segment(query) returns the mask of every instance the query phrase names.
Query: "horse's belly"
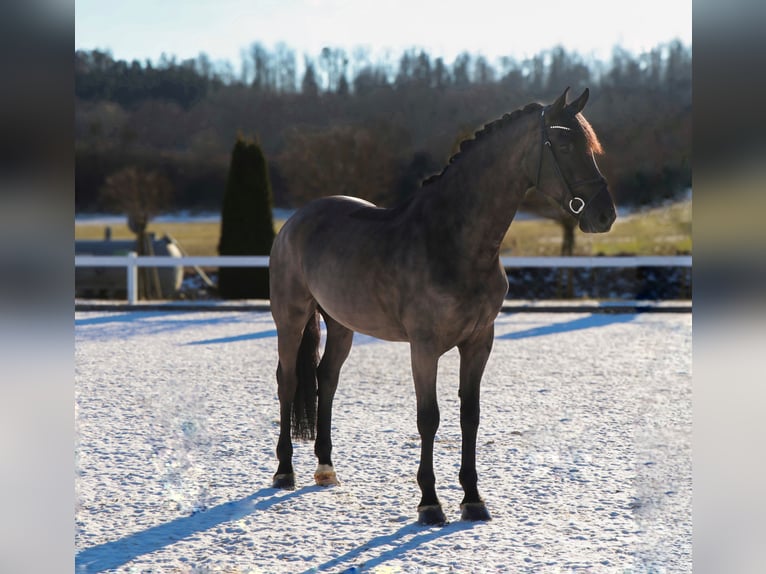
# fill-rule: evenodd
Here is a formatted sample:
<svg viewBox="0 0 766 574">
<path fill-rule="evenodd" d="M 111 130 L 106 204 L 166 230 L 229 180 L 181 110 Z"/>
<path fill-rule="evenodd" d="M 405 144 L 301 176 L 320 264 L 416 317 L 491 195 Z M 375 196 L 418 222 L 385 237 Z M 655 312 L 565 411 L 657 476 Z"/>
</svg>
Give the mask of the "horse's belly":
<svg viewBox="0 0 766 574">
<path fill-rule="evenodd" d="M 388 341 L 408 341 L 405 330 L 396 313 L 371 295 L 365 296 L 358 293 L 348 293 L 341 289 L 323 288 L 312 289 L 314 296 L 322 310 L 335 320 L 350 330 Z"/>
</svg>

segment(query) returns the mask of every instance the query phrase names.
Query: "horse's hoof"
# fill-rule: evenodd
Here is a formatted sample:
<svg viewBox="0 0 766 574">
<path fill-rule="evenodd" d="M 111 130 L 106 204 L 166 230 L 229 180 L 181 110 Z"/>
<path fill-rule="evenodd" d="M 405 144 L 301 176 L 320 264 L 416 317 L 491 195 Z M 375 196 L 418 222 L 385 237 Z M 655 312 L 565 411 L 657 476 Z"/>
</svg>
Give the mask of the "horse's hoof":
<svg viewBox="0 0 766 574">
<path fill-rule="evenodd" d="M 315 483 L 319 486 L 337 486 L 341 484 L 337 478 L 336 473 L 331 465 L 319 464 L 314 474 Z"/>
<path fill-rule="evenodd" d="M 465 503 L 461 504 L 461 519 L 467 521 L 487 521 L 491 520 L 491 516 L 486 507 L 485 502 L 477 502 L 473 503 Z"/>
<path fill-rule="evenodd" d="M 274 488 L 284 489 L 291 490 L 295 489 L 295 473 L 286 473 L 284 474 L 275 474 L 273 479 L 272 486 Z"/>
<path fill-rule="evenodd" d="M 440 504 L 430 505 L 418 507 L 418 523 L 426 525 L 443 525 L 447 524 L 447 520 Z"/>
</svg>

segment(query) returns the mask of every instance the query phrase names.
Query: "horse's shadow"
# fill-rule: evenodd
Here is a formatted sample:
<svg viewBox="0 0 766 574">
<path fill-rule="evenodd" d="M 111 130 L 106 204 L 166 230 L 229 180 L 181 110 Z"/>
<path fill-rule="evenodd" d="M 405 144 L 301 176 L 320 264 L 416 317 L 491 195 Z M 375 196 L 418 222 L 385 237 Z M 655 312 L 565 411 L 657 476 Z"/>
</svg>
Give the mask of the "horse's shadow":
<svg viewBox="0 0 766 574">
<path fill-rule="evenodd" d="M 391 546 L 391 548 L 370 559 L 365 560 L 361 567 L 349 565 L 343 572 L 355 572 L 368 571 L 381 564 L 399 557 L 405 553 L 433 540 L 473 528 L 476 523 L 472 522 L 461 521 L 447 524 L 441 527 L 428 527 L 413 523 L 407 524 L 391 534 L 377 536 L 345 553 L 322 564 L 306 570 L 303 574 L 334 569 L 343 564 L 356 559 L 364 553 L 386 546 Z M 415 535 L 408 538 L 409 534 Z"/>
<path fill-rule="evenodd" d="M 276 337 L 277 333 L 276 329 L 272 329 L 263 331 L 232 336 L 194 341 L 185 344 L 190 345 L 209 345 L 227 343 L 231 343 L 250 340 L 264 339 L 265 338 Z"/>
<path fill-rule="evenodd" d="M 273 488 L 264 488 L 242 499 L 222 504 L 213 508 L 174 520 L 119 539 L 83 550 L 75 556 L 75 566 L 78 573 L 99 572 L 116 568 L 142 555 L 153 552 L 200 532 L 205 531 L 227 522 L 238 520 L 258 510 L 265 510 L 280 503 L 320 487 L 310 486 L 295 491 L 287 492 Z"/>
<path fill-rule="evenodd" d="M 89 574 L 117 568 L 143 555 L 157 551 L 196 534 L 245 517 L 257 511 L 266 510 L 277 504 L 323 488 L 313 485 L 289 492 L 273 488 L 264 488 L 244 498 L 219 505 L 210 509 L 177 519 L 124 537 L 117 540 L 82 550 L 75 557 L 75 571 L 79 574 Z M 438 528 L 427 528 L 411 522 L 393 533 L 378 536 L 343 554 L 309 570 L 313 572 L 331 569 L 355 559 L 365 552 L 389 545 L 393 547 L 365 562 L 364 568 L 368 569 L 392 559 L 431 540 L 473 527 L 473 522 L 457 522 Z"/>
<path fill-rule="evenodd" d="M 611 314 L 593 313 L 584 317 L 580 317 L 567 321 L 540 326 L 496 336 L 496 340 L 513 340 L 557 334 L 592 328 L 604 327 L 615 324 L 631 322 L 636 318 L 636 314 Z"/>
</svg>

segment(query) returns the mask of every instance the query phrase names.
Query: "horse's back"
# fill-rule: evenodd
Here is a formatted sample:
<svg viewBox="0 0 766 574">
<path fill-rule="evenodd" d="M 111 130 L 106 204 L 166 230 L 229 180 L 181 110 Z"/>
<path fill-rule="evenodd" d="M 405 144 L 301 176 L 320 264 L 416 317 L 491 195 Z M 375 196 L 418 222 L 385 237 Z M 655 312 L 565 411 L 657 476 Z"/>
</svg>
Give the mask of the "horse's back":
<svg viewBox="0 0 766 574">
<path fill-rule="evenodd" d="M 329 196 L 312 201 L 296 211 L 286 222 L 276 237 L 272 250 L 271 258 L 275 268 L 298 263 L 302 267 L 309 257 L 316 256 L 326 259 L 335 255 L 333 248 L 346 245 L 349 240 L 357 240 L 364 232 L 364 225 L 348 225 L 356 219 L 352 217 L 360 212 L 370 212 L 385 211 L 362 199 L 346 196 Z"/>
</svg>

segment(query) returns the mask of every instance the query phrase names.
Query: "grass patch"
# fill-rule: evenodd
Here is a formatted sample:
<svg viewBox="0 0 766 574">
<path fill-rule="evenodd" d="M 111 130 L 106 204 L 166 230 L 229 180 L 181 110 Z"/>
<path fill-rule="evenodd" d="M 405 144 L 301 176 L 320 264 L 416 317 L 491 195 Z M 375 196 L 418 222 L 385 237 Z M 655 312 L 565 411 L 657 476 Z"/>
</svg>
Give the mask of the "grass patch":
<svg viewBox="0 0 766 574">
<path fill-rule="evenodd" d="M 166 234 L 174 238 L 186 253 L 191 256 L 208 256 L 217 255 L 217 247 L 220 236 L 220 222 L 170 222 L 156 223 L 149 223 L 148 232 L 154 232 L 159 238 Z M 85 240 L 104 239 L 104 224 L 78 223 L 75 227 L 75 240 Z M 112 239 L 117 240 L 135 239 L 135 235 L 130 231 L 126 224 L 110 224 Z"/>
<path fill-rule="evenodd" d="M 625 217 L 618 217 L 611 230 L 603 234 L 586 234 L 579 230 L 575 230 L 575 255 L 591 256 L 600 254 L 607 255 L 627 254 L 636 255 L 673 255 L 681 253 L 692 253 L 692 210 L 690 201 L 641 211 Z M 555 256 L 560 254 L 562 238 L 562 230 L 556 223 L 548 220 L 515 221 L 507 232 L 502 248 L 502 256 Z"/>
<path fill-rule="evenodd" d="M 690 201 L 659 208 L 648 209 L 622 218 L 618 217 L 610 232 L 603 234 L 585 234 L 576 229 L 575 242 L 575 255 L 611 255 L 622 254 L 645 255 L 672 255 L 692 252 L 692 209 Z M 560 253 L 562 234 L 560 227 L 554 222 L 547 220 L 513 221 L 503 243 L 502 256 L 554 256 Z M 147 229 L 160 237 L 165 234 L 172 236 L 181 246 L 186 253 L 193 256 L 206 256 L 217 255 L 217 247 L 220 236 L 220 222 L 172 222 L 162 223 L 152 222 Z M 75 239 L 102 239 L 104 235 L 104 224 L 78 223 L 75 227 Z M 125 224 L 112 224 L 112 239 L 134 239 L 133 235 Z M 279 230 L 285 221 L 275 220 L 275 229 Z"/>
<path fill-rule="evenodd" d="M 172 237 L 189 256 L 218 256 L 217 246 L 220 239 L 220 222 L 151 222 L 148 227 L 148 232 L 154 232 L 158 238 L 166 234 Z M 104 230 L 106 226 L 102 223 L 77 223 L 75 227 L 75 240 L 98 240 L 104 238 Z M 135 239 L 135 235 L 129 230 L 126 223 L 109 224 L 112 232 L 112 239 L 117 240 Z M 275 230 L 279 230 L 285 221 L 275 221 Z"/>
</svg>

